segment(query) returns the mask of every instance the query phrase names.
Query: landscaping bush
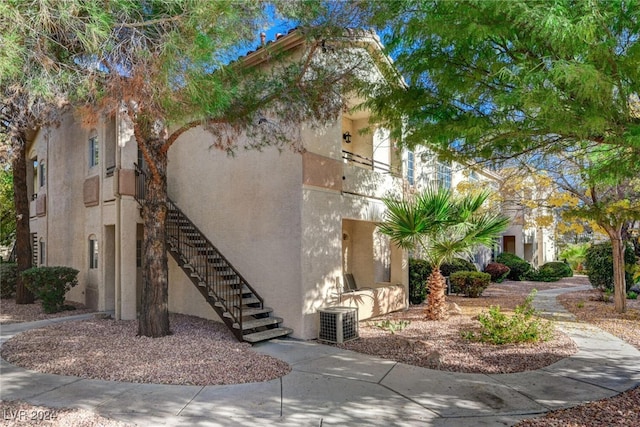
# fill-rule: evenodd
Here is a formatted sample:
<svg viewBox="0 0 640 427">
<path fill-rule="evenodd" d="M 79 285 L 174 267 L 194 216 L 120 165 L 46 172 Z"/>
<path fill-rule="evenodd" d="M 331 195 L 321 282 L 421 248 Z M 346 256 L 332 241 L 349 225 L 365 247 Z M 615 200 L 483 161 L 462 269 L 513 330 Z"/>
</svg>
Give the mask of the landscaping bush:
<svg viewBox="0 0 640 427">
<path fill-rule="evenodd" d="M 483 312 L 477 317 L 481 325 L 481 331 L 477 334 L 471 331 L 462 333 L 464 337 L 475 341 L 486 342 L 494 344 L 509 344 L 514 343 L 547 341 L 552 335 L 552 331 L 551 324 L 535 317 L 535 311 L 532 304 L 536 291 L 534 290 L 527 297 L 522 305 L 518 305 L 515 309 L 514 315 L 509 316 L 502 312 L 499 306 L 494 306 L 490 307 L 488 312 Z"/>
<path fill-rule="evenodd" d="M 479 297 L 485 289 L 489 286 L 491 278 L 491 274 L 475 271 L 461 271 L 451 274 L 450 279 L 452 292 L 461 293 L 468 297 L 475 298 Z"/>
<path fill-rule="evenodd" d="M 409 299 L 412 304 L 421 304 L 425 300 L 427 292 L 426 285 L 427 279 L 431 272 L 431 269 L 427 261 L 418 259 L 409 259 Z"/>
<path fill-rule="evenodd" d="M 593 287 L 602 291 L 609 290 L 613 291 L 614 287 L 613 270 L 613 256 L 612 247 L 610 241 L 605 243 L 595 244 L 590 247 L 587 251 L 585 259 L 585 265 L 589 280 Z M 636 257 L 631 246 L 627 245 L 624 256 L 625 260 L 625 266 L 633 266 L 636 262 Z M 633 275 L 625 270 L 626 288 L 626 292 L 633 284 Z"/>
<path fill-rule="evenodd" d="M 531 270 L 531 266 L 528 262 L 521 258 L 513 254 L 504 252 L 497 255 L 496 261 L 505 265 L 509 267 L 510 271 L 507 277 L 511 280 L 519 281 L 522 280 L 522 277 Z"/>
<path fill-rule="evenodd" d="M 77 278 L 78 270 L 68 267 L 35 267 L 27 270 L 22 273 L 22 277 L 27 288 L 40 300 L 45 313 L 53 313 L 61 311 L 67 308 L 64 306 L 65 295 L 73 286 L 77 285 Z"/>
<path fill-rule="evenodd" d="M 465 259 L 459 258 L 455 258 L 450 262 L 442 264 L 440 269 L 443 276 L 447 277 L 452 275 L 453 273 L 461 271 L 477 271 L 476 266 L 471 262 Z"/>
<path fill-rule="evenodd" d="M 562 277 L 555 274 L 549 270 L 543 270 L 542 268 L 538 270 L 533 269 L 526 273 L 523 278 L 524 280 L 542 282 L 554 282 L 560 280 Z"/>
<path fill-rule="evenodd" d="M 539 269 L 539 271 L 549 275 L 550 276 L 556 276 L 561 278 L 564 277 L 572 277 L 573 273 L 572 268 L 567 264 L 563 262 L 549 262 L 542 265 Z"/>
<path fill-rule="evenodd" d="M 17 269 L 17 264 L 13 263 L 0 263 L 0 298 L 9 298 L 13 297 L 16 291 Z"/>
<path fill-rule="evenodd" d="M 492 262 L 487 265 L 484 270 L 485 273 L 490 274 L 491 278 L 491 281 L 497 283 L 501 283 L 508 275 L 510 271 L 509 267 L 505 265 L 500 263 Z"/>
</svg>

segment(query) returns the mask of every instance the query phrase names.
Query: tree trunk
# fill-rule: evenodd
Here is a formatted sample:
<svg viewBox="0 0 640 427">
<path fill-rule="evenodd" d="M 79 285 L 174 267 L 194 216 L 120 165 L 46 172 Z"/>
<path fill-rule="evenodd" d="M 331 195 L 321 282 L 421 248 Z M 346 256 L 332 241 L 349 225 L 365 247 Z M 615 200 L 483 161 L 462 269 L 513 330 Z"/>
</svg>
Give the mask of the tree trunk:
<svg viewBox="0 0 640 427">
<path fill-rule="evenodd" d="M 429 320 L 443 320 L 447 318 L 448 314 L 445 293 L 446 281 L 439 268 L 435 266 L 427 281 L 429 290 L 428 303 L 427 309 L 425 311 L 426 318 Z"/>
<path fill-rule="evenodd" d="M 152 160 L 155 170 L 147 175 L 145 186 L 145 199 L 143 209 L 144 247 L 144 255 L 143 282 L 140 315 L 138 323 L 138 335 L 153 337 L 162 337 L 170 334 L 168 311 L 168 271 L 166 247 L 167 188 L 166 172 L 167 168 L 167 153 L 161 153 L 159 148 L 163 145 L 164 139 L 159 138 L 145 140 L 148 154 L 155 156 Z"/>
<path fill-rule="evenodd" d="M 626 292 L 625 269 L 624 257 L 625 245 L 622 239 L 620 227 L 616 229 L 609 229 L 607 230 L 612 243 L 613 255 L 614 292 L 615 310 L 619 313 L 624 313 L 626 310 Z"/>
<path fill-rule="evenodd" d="M 13 183 L 15 208 L 16 214 L 16 247 L 17 269 L 16 292 L 16 304 L 32 304 L 34 301 L 34 296 L 24 285 L 21 275 L 22 272 L 32 267 L 32 251 L 29 218 L 29 202 L 27 182 L 26 145 L 25 135 L 21 135 L 13 139 L 14 156 L 12 161 L 13 175 L 14 179 Z"/>
</svg>

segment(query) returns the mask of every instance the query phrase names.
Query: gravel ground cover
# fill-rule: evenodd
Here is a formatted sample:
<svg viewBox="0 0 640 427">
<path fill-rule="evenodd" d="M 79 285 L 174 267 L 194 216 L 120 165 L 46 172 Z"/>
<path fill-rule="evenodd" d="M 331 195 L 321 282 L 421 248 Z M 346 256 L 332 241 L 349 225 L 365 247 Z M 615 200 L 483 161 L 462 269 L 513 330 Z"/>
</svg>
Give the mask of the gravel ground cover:
<svg viewBox="0 0 640 427">
<path fill-rule="evenodd" d="M 6 324 L 27 322 L 74 315 L 89 313 L 95 311 L 87 308 L 83 305 L 75 302 L 66 301 L 65 304 L 75 307 L 75 310 L 68 310 L 56 313 L 48 314 L 43 311 L 41 304 L 37 302 L 33 304 L 16 304 L 14 298 L 9 299 L 0 299 L 0 324 Z"/>
<path fill-rule="evenodd" d="M 461 337 L 461 333 L 465 331 L 477 330 L 479 324 L 475 318 L 480 312 L 493 305 L 498 305 L 507 313 L 511 312 L 518 304 L 522 304 L 529 293 L 534 289 L 542 290 L 584 285 L 584 281 L 574 279 L 562 283 L 524 282 L 506 281 L 500 284 L 492 284 L 480 298 L 467 298 L 459 296 L 448 296 L 447 300 L 458 305 L 461 313 L 443 321 L 430 321 L 424 320 L 425 305 L 414 305 L 406 312 L 392 313 L 360 324 L 360 339 L 339 345 L 343 348 L 422 367 L 457 372 L 480 373 L 512 373 L 539 369 L 576 353 L 578 349 L 573 341 L 563 333 L 556 331 L 550 341 L 540 343 L 509 345 L 496 345 L 472 342 Z M 411 322 L 405 329 L 392 333 L 377 326 L 387 320 L 395 324 L 401 321 Z"/>
<path fill-rule="evenodd" d="M 144 383 L 193 385 L 219 385 L 266 381 L 280 377 L 290 372 L 290 366 L 281 360 L 255 352 L 248 343 L 239 343 L 223 324 L 191 316 L 172 314 L 169 318 L 173 335 L 155 339 L 137 336 L 137 322 L 106 319 L 95 319 L 67 322 L 24 332 L 15 336 L 4 344 L 1 351 L 2 357 L 11 363 L 34 371 L 104 380 Z"/>
</svg>

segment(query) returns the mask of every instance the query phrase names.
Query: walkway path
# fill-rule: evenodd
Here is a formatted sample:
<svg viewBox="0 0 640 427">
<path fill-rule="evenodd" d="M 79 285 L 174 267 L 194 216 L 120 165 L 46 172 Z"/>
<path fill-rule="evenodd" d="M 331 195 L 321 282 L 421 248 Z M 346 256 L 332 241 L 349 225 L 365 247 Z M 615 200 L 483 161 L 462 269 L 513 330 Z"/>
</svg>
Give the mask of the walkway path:
<svg viewBox="0 0 640 427">
<path fill-rule="evenodd" d="M 560 293 L 578 290 L 574 288 L 539 291 L 534 302 L 536 308 L 548 315 L 558 318 L 560 327 L 575 340 L 580 349 L 576 355 L 539 370 L 513 374 L 465 374 L 425 369 L 318 344 L 293 340 L 278 340 L 256 346 L 256 350 L 284 360 L 292 365 L 293 371 L 282 378 L 267 382 L 226 386 L 181 386 L 111 382 L 37 373 L 20 368 L 1 360 L 1 398 L 5 400 L 22 399 L 31 403 L 57 407 L 84 408 L 112 418 L 145 426 L 167 425 L 176 426 L 330 426 L 484 426 L 511 425 L 522 419 L 542 414 L 550 410 L 574 406 L 584 402 L 609 397 L 640 384 L 640 351 L 596 327 L 573 322 L 571 316 L 554 299 Z M 54 320 L 2 326 L 2 341 L 23 330 L 60 321 Z"/>
</svg>

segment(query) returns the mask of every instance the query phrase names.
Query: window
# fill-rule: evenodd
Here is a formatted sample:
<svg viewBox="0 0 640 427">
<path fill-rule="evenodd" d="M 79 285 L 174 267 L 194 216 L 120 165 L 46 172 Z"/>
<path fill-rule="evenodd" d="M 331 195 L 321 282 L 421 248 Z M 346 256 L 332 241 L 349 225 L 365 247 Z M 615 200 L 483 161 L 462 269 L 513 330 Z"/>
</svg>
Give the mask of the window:
<svg viewBox="0 0 640 427">
<path fill-rule="evenodd" d="M 39 172 L 38 174 L 39 186 L 43 188 L 46 182 L 46 168 L 45 163 L 46 162 L 42 161 L 39 166 Z"/>
<path fill-rule="evenodd" d="M 97 131 L 92 130 L 88 141 L 89 151 L 89 167 L 91 168 L 97 166 L 99 163 L 99 143 L 97 135 Z"/>
<path fill-rule="evenodd" d="M 46 246 L 45 242 L 43 238 L 39 238 L 39 252 L 40 264 L 41 266 L 46 265 Z"/>
<path fill-rule="evenodd" d="M 99 256 L 98 242 L 95 236 L 91 235 L 89 239 L 89 269 L 98 269 L 98 254 Z"/>
<path fill-rule="evenodd" d="M 444 188 L 451 189 L 451 177 L 452 173 L 451 168 L 451 163 L 438 161 L 436 164 L 436 182 L 439 187 Z"/>
<path fill-rule="evenodd" d="M 34 197 L 37 196 L 37 192 L 39 185 L 39 163 L 36 157 L 35 159 L 31 159 L 33 168 L 32 169 L 32 181 L 29 181 L 34 185 L 31 189 L 32 193 L 33 193 Z"/>
<path fill-rule="evenodd" d="M 406 177 L 410 185 L 414 185 L 415 181 L 414 174 L 414 170 L 415 156 L 413 151 L 408 151 L 407 154 L 407 166 Z"/>
</svg>

